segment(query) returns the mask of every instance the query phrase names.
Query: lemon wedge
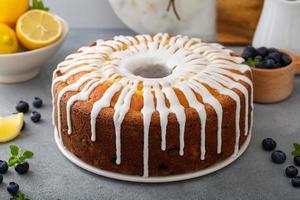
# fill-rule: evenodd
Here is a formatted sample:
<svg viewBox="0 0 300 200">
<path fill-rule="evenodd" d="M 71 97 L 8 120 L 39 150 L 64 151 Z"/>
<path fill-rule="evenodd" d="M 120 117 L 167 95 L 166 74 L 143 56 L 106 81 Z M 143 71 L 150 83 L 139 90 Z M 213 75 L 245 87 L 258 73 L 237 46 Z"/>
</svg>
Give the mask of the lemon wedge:
<svg viewBox="0 0 300 200">
<path fill-rule="evenodd" d="M 18 38 L 23 46 L 29 49 L 35 49 L 50 45 L 58 40 L 62 34 L 62 27 L 61 23 L 58 18 L 54 15 L 48 12 L 40 10 L 30 10 L 24 14 L 18 19 L 16 27 L 16 31 Z"/>
<path fill-rule="evenodd" d="M 2 143 L 10 141 L 17 137 L 20 133 L 24 122 L 24 115 L 23 113 L 20 113 L 12 115 L 5 117 L 0 117 L 0 143 Z"/>
</svg>

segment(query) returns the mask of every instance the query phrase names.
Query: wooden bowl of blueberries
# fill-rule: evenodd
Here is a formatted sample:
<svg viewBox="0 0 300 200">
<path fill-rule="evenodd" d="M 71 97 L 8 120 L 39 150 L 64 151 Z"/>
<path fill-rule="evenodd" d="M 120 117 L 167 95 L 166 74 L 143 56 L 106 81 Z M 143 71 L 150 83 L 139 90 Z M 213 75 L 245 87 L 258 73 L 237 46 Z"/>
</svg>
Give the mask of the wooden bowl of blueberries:
<svg viewBox="0 0 300 200">
<path fill-rule="evenodd" d="M 241 56 L 245 59 L 246 63 L 251 67 L 253 75 L 254 95 L 254 101 L 257 103 L 273 103 L 281 101 L 289 97 L 293 91 L 295 74 L 300 73 L 300 57 L 290 52 L 283 49 L 268 48 L 264 47 L 256 48 L 249 46 L 244 49 Z"/>
</svg>

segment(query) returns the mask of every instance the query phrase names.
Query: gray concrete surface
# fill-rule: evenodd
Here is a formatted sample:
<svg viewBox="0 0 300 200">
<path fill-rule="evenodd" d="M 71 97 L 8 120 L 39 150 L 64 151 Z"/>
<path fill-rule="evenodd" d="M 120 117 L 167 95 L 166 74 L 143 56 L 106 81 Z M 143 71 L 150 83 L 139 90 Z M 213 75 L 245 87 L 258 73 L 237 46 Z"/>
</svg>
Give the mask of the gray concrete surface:
<svg viewBox="0 0 300 200">
<path fill-rule="evenodd" d="M 5 189 L 10 180 L 19 183 L 21 190 L 32 200 L 53 200 L 114 199 L 163 200 L 192 199 L 247 200 L 270 199 L 275 200 L 283 199 L 288 200 L 299 199 L 300 190 L 292 187 L 289 179 L 284 176 L 284 168 L 293 162 L 290 154 L 293 142 L 300 142 L 300 76 L 296 78 L 296 86 L 292 96 L 284 102 L 268 105 L 255 105 L 254 125 L 253 136 L 250 146 L 243 156 L 231 165 L 213 174 L 191 180 L 173 183 L 159 184 L 150 184 L 130 183 L 113 180 L 92 174 L 81 169 L 69 162 L 59 151 L 54 141 L 51 119 L 51 104 L 50 89 L 52 72 L 57 64 L 67 55 L 81 46 L 90 42 L 96 38 L 109 38 L 115 34 L 131 34 L 125 30 L 104 31 L 98 30 L 77 30 L 73 29 L 62 49 L 48 62 L 44 64 L 41 74 L 33 80 L 17 84 L 0 84 L 0 115 L 10 114 L 15 111 L 14 107 L 17 101 L 22 99 L 30 102 L 34 96 L 39 96 L 44 100 L 45 106 L 39 110 L 43 119 L 41 123 L 35 124 L 31 123 L 27 113 L 26 117 L 27 127 L 20 137 L 7 144 L 0 144 L 0 159 L 9 159 L 8 145 L 16 144 L 25 149 L 32 150 L 35 154 L 34 158 L 30 160 L 30 172 L 20 177 L 12 168 L 4 177 L 4 182 L 0 186 L 0 200 L 8 200 L 9 196 Z M 270 162 L 270 153 L 264 152 L 261 148 L 261 140 L 266 137 L 272 137 L 278 142 L 278 148 L 286 152 L 288 156 L 287 162 L 279 166 Z"/>
</svg>

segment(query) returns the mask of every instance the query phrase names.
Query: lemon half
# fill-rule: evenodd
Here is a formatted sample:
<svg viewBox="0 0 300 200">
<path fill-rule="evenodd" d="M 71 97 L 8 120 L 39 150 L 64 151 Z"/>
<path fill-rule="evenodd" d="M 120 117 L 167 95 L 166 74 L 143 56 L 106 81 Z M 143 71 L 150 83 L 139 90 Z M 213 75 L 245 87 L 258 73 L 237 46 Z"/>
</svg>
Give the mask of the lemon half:
<svg viewBox="0 0 300 200">
<path fill-rule="evenodd" d="M 0 143 L 2 143 L 10 141 L 17 137 L 20 133 L 24 122 L 24 114 L 22 113 L 17 113 L 19 114 L 12 115 L 5 117 L 0 117 Z"/>
<path fill-rule="evenodd" d="M 56 16 L 48 12 L 40 10 L 31 10 L 22 15 L 17 22 L 16 29 L 17 34 L 18 38 L 24 47 L 31 49 L 35 49 L 50 45 L 59 39 L 62 34 L 62 26 L 60 20 Z"/>
</svg>

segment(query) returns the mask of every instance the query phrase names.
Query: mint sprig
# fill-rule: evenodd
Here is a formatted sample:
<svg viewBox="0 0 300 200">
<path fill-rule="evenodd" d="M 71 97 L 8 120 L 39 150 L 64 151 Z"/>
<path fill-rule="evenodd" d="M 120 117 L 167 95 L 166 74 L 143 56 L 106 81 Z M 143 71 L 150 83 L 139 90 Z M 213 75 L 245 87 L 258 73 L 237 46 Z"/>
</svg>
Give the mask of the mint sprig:
<svg viewBox="0 0 300 200">
<path fill-rule="evenodd" d="M 296 143 L 293 144 L 294 148 L 294 151 L 292 151 L 292 155 L 295 156 L 300 156 L 300 144 Z"/>
<path fill-rule="evenodd" d="M 20 164 L 25 162 L 26 160 L 30 158 L 34 155 L 33 152 L 29 151 L 23 151 L 22 149 L 15 145 L 10 145 L 10 148 L 11 156 L 8 161 L 9 168 L 10 167 L 17 165 L 15 164 Z"/>
<path fill-rule="evenodd" d="M 26 198 L 24 193 L 20 192 L 18 195 L 13 198 L 13 200 L 28 200 L 30 199 Z"/>
<path fill-rule="evenodd" d="M 32 0 L 32 6 L 31 4 L 30 9 L 37 9 L 47 11 L 51 10 L 48 8 L 50 7 L 45 7 L 45 6 L 42 0 Z"/>
<path fill-rule="evenodd" d="M 254 67 L 258 64 L 259 64 L 260 61 L 258 59 L 254 59 L 250 58 L 248 60 L 247 58 L 246 64 L 250 66 L 250 67 Z"/>
</svg>

